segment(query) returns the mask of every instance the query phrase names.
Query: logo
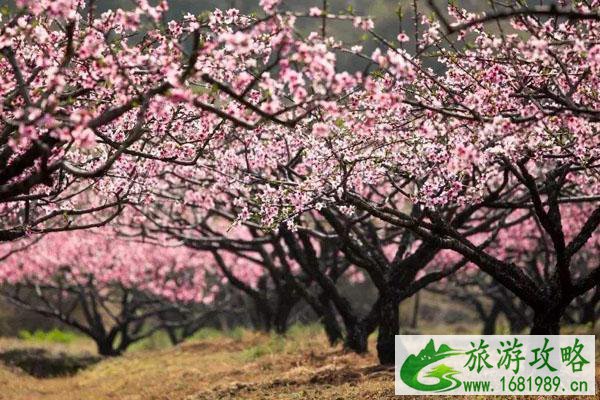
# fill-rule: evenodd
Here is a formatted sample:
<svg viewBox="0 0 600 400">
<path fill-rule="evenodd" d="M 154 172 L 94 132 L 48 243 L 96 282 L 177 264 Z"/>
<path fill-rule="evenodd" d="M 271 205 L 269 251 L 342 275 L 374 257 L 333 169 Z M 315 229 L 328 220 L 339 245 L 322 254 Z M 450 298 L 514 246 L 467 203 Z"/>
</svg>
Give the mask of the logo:
<svg viewBox="0 0 600 400">
<path fill-rule="evenodd" d="M 425 395 L 429 398 L 438 395 L 548 395 L 595 395 L 596 343 L 593 335 L 403 335 L 395 337 L 395 395 Z"/>
<path fill-rule="evenodd" d="M 400 377 L 405 384 L 417 390 L 431 392 L 443 392 L 452 390 L 457 388 L 461 385 L 461 381 L 454 377 L 460 372 L 449 366 L 444 364 L 439 364 L 431 368 L 423 375 L 428 378 L 437 378 L 437 383 L 430 384 L 419 381 L 419 373 L 434 364 L 449 357 L 464 354 L 464 351 L 454 350 L 447 345 L 442 343 L 436 351 L 434 341 L 432 338 L 423 349 L 416 355 L 410 354 L 400 368 Z"/>
</svg>

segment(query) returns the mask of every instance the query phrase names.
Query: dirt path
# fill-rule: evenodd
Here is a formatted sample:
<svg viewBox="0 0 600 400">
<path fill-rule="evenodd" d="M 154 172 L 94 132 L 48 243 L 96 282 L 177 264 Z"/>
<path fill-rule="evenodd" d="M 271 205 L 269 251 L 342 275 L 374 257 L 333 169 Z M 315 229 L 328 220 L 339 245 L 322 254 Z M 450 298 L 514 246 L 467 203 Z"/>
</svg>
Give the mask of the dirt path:
<svg viewBox="0 0 600 400">
<path fill-rule="evenodd" d="M 358 393 L 360 389 L 368 381 L 374 395 L 360 398 L 380 398 L 383 394 L 392 395 L 393 371 L 371 367 L 376 363 L 372 355 L 363 357 L 343 352 L 340 348 L 332 349 L 325 345 L 323 338 L 319 337 L 304 341 L 281 341 L 265 336 L 255 335 L 242 340 L 224 339 L 187 343 L 177 347 L 158 351 L 140 351 L 117 358 L 104 360 L 73 376 L 42 379 L 33 378 L 17 368 L 0 366 L 0 400 L 69 399 L 115 399 L 132 400 L 167 399 L 171 400 L 186 399 L 257 398 L 281 398 L 288 395 L 292 398 L 325 398 L 327 393 L 334 395 L 342 390 L 346 394 Z"/>
<path fill-rule="evenodd" d="M 374 355 L 360 356 L 327 346 L 324 338 L 319 334 L 301 338 L 290 338 L 286 340 L 258 335 L 250 335 L 241 339 L 220 338 L 187 343 L 177 347 L 164 350 L 136 351 L 119 358 L 106 359 L 72 376 L 46 379 L 34 378 L 17 369 L 0 365 L 0 400 L 72 400 L 112 399 L 127 400 L 164 400 L 279 399 L 393 399 L 393 369 L 377 367 Z M 454 397 L 444 396 L 435 400 L 449 399 Z M 8 347 L 0 341 L 0 349 Z M 9 347 L 15 348 L 14 341 Z"/>
</svg>

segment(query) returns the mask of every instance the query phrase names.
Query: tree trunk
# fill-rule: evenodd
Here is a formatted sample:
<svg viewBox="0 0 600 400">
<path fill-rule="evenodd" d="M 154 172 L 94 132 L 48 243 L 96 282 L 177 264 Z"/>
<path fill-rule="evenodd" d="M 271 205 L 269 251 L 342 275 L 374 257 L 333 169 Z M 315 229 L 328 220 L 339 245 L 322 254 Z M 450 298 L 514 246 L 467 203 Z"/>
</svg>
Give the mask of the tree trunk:
<svg viewBox="0 0 600 400">
<path fill-rule="evenodd" d="M 335 317 L 332 313 L 326 313 L 322 318 L 322 323 L 329 342 L 330 346 L 334 346 L 342 340 L 343 336 L 342 331 Z"/>
<path fill-rule="evenodd" d="M 277 308 L 276 313 L 274 317 L 274 326 L 276 334 L 283 334 L 287 332 L 288 326 L 288 322 L 290 315 L 295 303 L 290 299 L 279 300 L 281 301 Z"/>
<path fill-rule="evenodd" d="M 522 333 L 529 323 L 524 319 L 520 316 L 513 312 L 504 313 L 509 323 L 509 329 L 511 334 L 518 334 Z"/>
<path fill-rule="evenodd" d="M 411 325 L 411 329 L 416 329 L 417 327 L 419 313 L 420 299 L 420 292 L 417 292 L 414 296 L 413 314 L 412 317 Z"/>
<path fill-rule="evenodd" d="M 564 310 L 557 309 L 553 307 L 549 307 L 544 310 L 535 310 L 534 316 L 533 325 L 530 331 L 530 335 L 554 335 L 560 333 L 560 321 L 563 311 Z"/>
<path fill-rule="evenodd" d="M 530 324 L 529 318 L 527 316 L 527 311 L 524 309 L 519 311 L 519 305 L 515 304 L 506 304 L 511 300 L 506 300 L 498 299 L 496 301 L 500 308 L 501 313 L 503 313 L 507 320 L 509 324 L 509 329 L 511 334 L 518 334 L 522 333 L 525 328 Z"/>
<path fill-rule="evenodd" d="M 385 365 L 393 365 L 395 361 L 395 336 L 399 334 L 399 302 L 392 298 L 382 297 L 380 311 L 379 328 L 377 340 L 377 351 L 380 364 Z"/>
<path fill-rule="evenodd" d="M 333 346 L 337 344 L 343 337 L 342 331 L 340 326 L 336 318 L 335 313 L 331 304 L 325 292 L 323 292 L 319 297 L 319 301 L 322 305 L 322 309 L 321 322 L 323 326 L 328 339 L 330 345 Z"/>
<path fill-rule="evenodd" d="M 586 303 L 585 299 L 581 311 L 581 315 L 580 322 L 583 324 L 590 324 L 594 329 L 596 322 L 596 314 L 597 314 L 596 310 L 597 306 L 600 301 L 600 287 L 597 287 L 591 299 L 590 299 Z"/>
<path fill-rule="evenodd" d="M 254 301 L 255 306 L 254 309 L 257 317 L 254 326 L 255 329 L 264 332 L 270 332 L 273 327 L 273 321 L 274 319 L 273 314 L 269 305 L 262 301 L 258 301 Z"/>
<path fill-rule="evenodd" d="M 500 313 L 500 308 L 497 302 L 494 302 L 489 314 L 485 319 L 483 328 L 482 333 L 484 335 L 494 335 L 496 331 L 496 324 L 498 317 Z"/>
<path fill-rule="evenodd" d="M 182 338 L 179 337 L 177 333 L 177 329 L 173 327 L 166 327 L 164 330 L 167 334 L 169 338 L 171 345 L 175 346 L 182 342 Z"/>
<path fill-rule="evenodd" d="M 231 328 L 227 317 L 221 313 L 217 313 L 217 319 L 219 326 L 220 330 L 226 332 L 231 330 Z M 199 327 L 201 326 L 196 325 L 193 330 L 188 336 L 191 336 L 194 332 L 201 328 Z"/>
<path fill-rule="evenodd" d="M 363 318 L 357 321 L 352 318 L 345 318 L 342 314 L 342 319 L 347 332 L 345 343 L 345 347 L 350 349 L 359 354 L 364 353 L 368 350 L 368 338 L 375 330 L 379 323 L 381 311 L 382 298 L 381 295 L 373 305 L 369 313 Z"/>
<path fill-rule="evenodd" d="M 113 344 L 115 344 L 111 341 L 106 339 L 96 339 L 95 341 L 97 346 L 98 352 L 100 355 L 108 357 L 112 357 L 121 355 L 120 351 L 114 348 Z"/>
<path fill-rule="evenodd" d="M 347 333 L 344 345 L 345 348 L 349 349 L 358 354 L 362 354 L 367 352 L 368 346 L 368 336 L 366 331 L 360 322 L 349 326 L 347 323 L 346 327 Z"/>
</svg>

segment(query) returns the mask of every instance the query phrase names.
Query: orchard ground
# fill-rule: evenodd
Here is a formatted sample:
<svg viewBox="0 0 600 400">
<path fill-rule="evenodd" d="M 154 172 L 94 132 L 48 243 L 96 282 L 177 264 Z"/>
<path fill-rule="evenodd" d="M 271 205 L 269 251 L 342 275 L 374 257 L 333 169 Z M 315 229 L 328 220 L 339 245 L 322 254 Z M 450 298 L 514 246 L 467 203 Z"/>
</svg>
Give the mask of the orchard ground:
<svg viewBox="0 0 600 400">
<path fill-rule="evenodd" d="M 156 336 L 138 345 L 124 356 L 116 358 L 100 359 L 93 356 L 94 350 L 93 343 L 82 338 L 68 338 L 65 343 L 41 339 L 0 339 L 0 349 L 4 362 L 0 367 L 0 400 L 73 399 L 170 400 L 239 399 L 378 399 L 393 398 L 393 369 L 379 367 L 374 353 L 362 356 L 346 352 L 339 346 L 331 348 L 318 325 L 293 326 L 285 338 L 238 329 L 225 333 L 208 329 L 202 330 L 192 339 L 176 347 L 168 347 L 165 336 Z M 88 366 L 75 374 L 42 378 L 33 377 L 22 369 L 41 374 L 41 365 L 53 364 L 55 371 L 48 367 L 45 371 L 52 375 L 76 366 Z M 469 329 L 459 323 L 448 326 L 425 326 L 421 328 L 425 333 L 470 333 Z M 589 327 L 566 328 L 564 333 L 590 333 Z M 596 359 L 596 386 L 600 388 L 600 370 Z M 464 398 L 457 396 L 442 396 L 435 399 Z M 26 362 L 27 358 L 34 357 L 34 362 Z M 541 399 L 546 397 L 535 396 L 528 399 Z M 485 395 L 471 398 L 484 399 Z M 371 348 L 375 345 L 372 337 Z"/>
</svg>

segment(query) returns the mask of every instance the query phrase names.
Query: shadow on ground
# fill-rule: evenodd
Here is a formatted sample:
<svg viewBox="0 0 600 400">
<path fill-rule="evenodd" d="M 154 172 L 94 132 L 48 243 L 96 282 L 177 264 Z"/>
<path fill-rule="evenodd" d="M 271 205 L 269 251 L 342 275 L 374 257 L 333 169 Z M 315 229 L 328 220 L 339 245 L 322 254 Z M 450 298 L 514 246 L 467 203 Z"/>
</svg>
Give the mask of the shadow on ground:
<svg viewBox="0 0 600 400">
<path fill-rule="evenodd" d="M 0 361 L 4 362 L 7 366 L 16 367 L 37 378 L 48 378 L 71 375 L 100 361 L 100 357 L 89 355 L 75 355 L 62 352 L 52 352 L 42 348 L 22 348 L 20 349 L 13 349 L 0 353 Z"/>
</svg>

